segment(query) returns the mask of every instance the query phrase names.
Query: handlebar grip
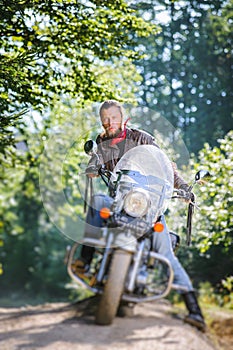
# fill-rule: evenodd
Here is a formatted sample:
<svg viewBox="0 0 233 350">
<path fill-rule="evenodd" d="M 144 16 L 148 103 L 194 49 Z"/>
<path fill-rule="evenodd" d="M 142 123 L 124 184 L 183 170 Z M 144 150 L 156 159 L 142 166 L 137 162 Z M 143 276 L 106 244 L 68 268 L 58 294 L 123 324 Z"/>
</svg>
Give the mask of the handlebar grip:
<svg viewBox="0 0 233 350">
<path fill-rule="evenodd" d="M 88 175 L 92 174 L 97 176 L 99 175 L 99 171 L 98 167 L 95 166 L 95 165 L 91 165 L 87 167 L 85 171 L 85 174 Z"/>
</svg>

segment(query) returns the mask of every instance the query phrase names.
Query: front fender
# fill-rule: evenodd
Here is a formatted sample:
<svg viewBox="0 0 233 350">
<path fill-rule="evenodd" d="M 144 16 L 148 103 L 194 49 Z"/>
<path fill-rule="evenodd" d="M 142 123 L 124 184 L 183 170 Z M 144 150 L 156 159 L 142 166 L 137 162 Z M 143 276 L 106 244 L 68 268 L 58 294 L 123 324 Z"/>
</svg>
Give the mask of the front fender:
<svg viewBox="0 0 233 350">
<path fill-rule="evenodd" d="M 129 233 L 126 233 L 128 234 L 122 232 L 122 233 L 117 234 L 116 238 L 115 239 L 114 244 L 115 246 L 127 251 L 131 252 L 135 252 L 136 250 L 137 244 L 137 240 L 133 234 Z"/>
</svg>

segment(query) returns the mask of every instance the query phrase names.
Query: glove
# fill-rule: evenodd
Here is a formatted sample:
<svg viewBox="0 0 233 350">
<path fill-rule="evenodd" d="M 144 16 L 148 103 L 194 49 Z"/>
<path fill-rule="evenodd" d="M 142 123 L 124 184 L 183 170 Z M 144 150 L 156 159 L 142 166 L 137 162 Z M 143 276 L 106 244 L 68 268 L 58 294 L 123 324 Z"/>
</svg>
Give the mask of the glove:
<svg viewBox="0 0 233 350">
<path fill-rule="evenodd" d="M 195 194 L 189 190 L 190 186 L 186 184 L 184 184 L 180 186 L 179 190 L 181 190 L 183 192 L 182 195 L 185 201 L 186 202 L 190 203 L 191 202 L 195 202 Z"/>
<path fill-rule="evenodd" d="M 98 177 L 99 175 L 99 170 L 95 165 L 91 165 L 87 167 L 85 171 L 85 174 L 89 177 Z"/>
<path fill-rule="evenodd" d="M 194 193 L 190 191 L 191 192 L 186 192 L 188 199 L 187 197 L 187 201 L 185 197 L 185 200 L 190 203 L 191 202 L 193 202 L 194 204 L 195 200 L 195 194 Z"/>
</svg>

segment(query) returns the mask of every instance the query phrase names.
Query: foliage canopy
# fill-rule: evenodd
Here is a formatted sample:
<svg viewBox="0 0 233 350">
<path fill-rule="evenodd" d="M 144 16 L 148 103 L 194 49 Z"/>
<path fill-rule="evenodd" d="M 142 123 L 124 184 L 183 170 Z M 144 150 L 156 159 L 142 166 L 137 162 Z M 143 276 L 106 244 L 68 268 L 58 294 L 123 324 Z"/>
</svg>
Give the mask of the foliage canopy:
<svg viewBox="0 0 233 350">
<path fill-rule="evenodd" d="M 184 140 L 190 152 L 197 154 L 206 141 L 212 146 L 218 145 L 216 140 L 224 137 L 226 133 L 232 129 L 233 121 L 233 93 L 232 89 L 233 67 L 233 57 L 232 53 L 233 39 L 232 23 L 233 19 L 233 0 L 219 0 L 215 1 L 199 0 L 176 1 L 164 0 L 134 1 L 142 17 L 149 18 L 152 23 L 159 23 L 162 29 L 158 36 L 139 40 L 146 53 L 145 58 L 135 62 L 143 77 L 138 96 L 139 104 L 155 110 L 170 121 L 175 127 L 182 130 Z M 147 129 L 153 129 L 153 120 Z"/>
<path fill-rule="evenodd" d="M 225 138 L 219 140 L 219 147 L 216 146 L 212 148 L 206 143 L 205 146 L 199 153 L 199 162 L 195 164 L 196 168 L 201 167 L 208 167 L 212 176 L 209 183 L 199 189 L 202 201 L 200 211 L 196 211 L 195 229 L 199 233 L 196 240 L 201 252 L 205 252 L 213 245 L 221 245 L 228 251 L 233 244 L 233 220 L 232 216 L 233 210 L 233 130 L 227 134 Z"/>
<path fill-rule="evenodd" d="M 1 113 L 19 108 L 23 104 L 31 105 L 41 109 L 54 99 L 54 95 L 59 94 L 73 96 L 82 100 L 95 100 L 103 98 L 106 92 L 104 84 L 100 84 L 99 77 L 94 68 L 101 60 L 105 61 L 115 57 L 127 57 L 133 59 L 140 57 L 140 51 L 136 46 L 136 38 L 149 35 L 156 32 L 155 26 L 151 26 L 141 18 L 136 16 L 135 12 L 122 0 L 111 2 L 103 0 L 81 1 L 66 0 L 62 1 L 7 1 L 1 0 L 2 5 L 0 9 L 1 21 L 0 27 L 1 35 L 0 41 L 1 47 L 1 69 L 0 82 L 2 87 L 1 92 Z M 135 46 L 135 51 L 129 48 Z"/>
</svg>

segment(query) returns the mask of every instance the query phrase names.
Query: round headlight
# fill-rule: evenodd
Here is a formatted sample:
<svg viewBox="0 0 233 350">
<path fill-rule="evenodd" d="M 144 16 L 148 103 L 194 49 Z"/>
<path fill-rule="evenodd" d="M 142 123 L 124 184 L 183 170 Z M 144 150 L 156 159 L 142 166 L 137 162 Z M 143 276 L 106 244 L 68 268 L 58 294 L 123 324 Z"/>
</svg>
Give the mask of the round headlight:
<svg viewBox="0 0 233 350">
<path fill-rule="evenodd" d="M 127 194 L 124 200 L 124 209 L 127 214 L 134 217 L 140 217 L 146 214 L 148 210 L 150 203 L 150 198 L 148 193 L 147 192 L 140 189 L 134 189 Z"/>
</svg>

